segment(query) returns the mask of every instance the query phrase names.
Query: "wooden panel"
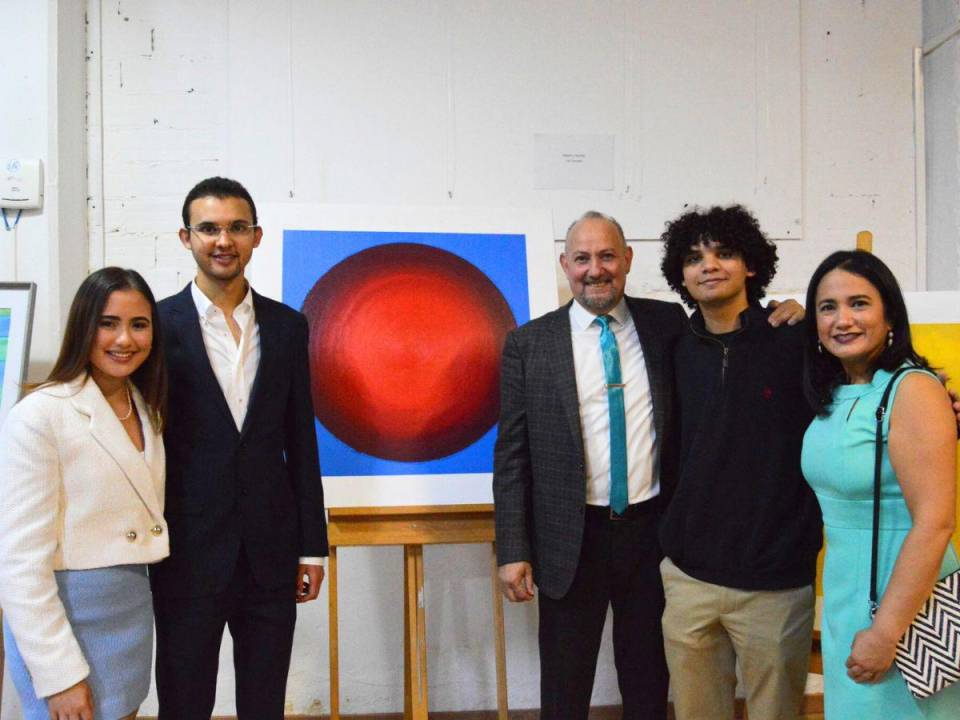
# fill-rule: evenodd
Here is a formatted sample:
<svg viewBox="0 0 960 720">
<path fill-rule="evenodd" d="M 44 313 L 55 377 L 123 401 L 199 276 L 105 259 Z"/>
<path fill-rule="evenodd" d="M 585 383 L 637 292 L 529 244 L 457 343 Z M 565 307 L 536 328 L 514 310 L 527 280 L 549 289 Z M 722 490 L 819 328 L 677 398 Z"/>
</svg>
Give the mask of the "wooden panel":
<svg viewBox="0 0 960 720">
<path fill-rule="evenodd" d="M 471 710 L 469 711 L 441 711 L 430 713 L 431 720 L 498 720 L 497 710 Z M 804 699 L 799 720 L 824 720 L 822 695 L 808 696 Z M 589 720 L 620 720 L 623 711 L 620 706 L 607 705 L 590 707 Z M 350 720 L 403 720 L 402 713 L 367 713 L 350 715 Z M 539 720 L 539 709 L 518 709 L 509 712 L 509 720 Z M 286 720 L 326 720 L 327 715 L 285 715 Z M 737 700 L 735 718 L 745 718 L 746 714 L 743 700 Z M 236 716 L 215 716 L 210 720 L 236 720 Z M 675 720 L 672 703 L 668 707 L 668 720 Z M 138 716 L 139 720 L 158 720 L 152 716 Z"/>
<path fill-rule="evenodd" d="M 429 514 L 446 515 L 468 513 L 489 513 L 493 511 L 493 504 L 458 504 L 456 505 L 428 505 L 384 507 L 380 506 L 360 507 L 342 507 L 329 509 L 329 515 L 331 519 L 342 519 L 372 516 L 409 515 L 418 515 Z"/>
<path fill-rule="evenodd" d="M 453 505 L 449 506 L 437 506 L 374 508 L 339 508 L 329 510 L 328 536 L 331 546 L 336 546 L 480 543 L 493 542 L 495 538 L 492 505 Z"/>
</svg>

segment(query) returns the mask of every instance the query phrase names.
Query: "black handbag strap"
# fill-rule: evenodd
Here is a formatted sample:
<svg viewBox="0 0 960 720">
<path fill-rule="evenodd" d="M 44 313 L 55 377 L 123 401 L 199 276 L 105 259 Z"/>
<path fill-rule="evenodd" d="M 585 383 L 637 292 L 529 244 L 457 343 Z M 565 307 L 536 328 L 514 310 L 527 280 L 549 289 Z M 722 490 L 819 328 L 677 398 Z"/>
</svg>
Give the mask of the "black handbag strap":
<svg viewBox="0 0 960 720">
<path fill-rule="evenodd" d="M 891 392 L 897 378 L 913 367 L 903 367 L 895 371 L 887 385 L 876 411 L 875 461 L 874 472 L 873 517 L 870 592 L 870 602 L 871 616 L 875 613 L 878 607 L 876 587 L 877 575 L 877 560 L 879 537 L 880 495 L 881 483 L 881 469 L 883 450 L 882 426 Z"/>
</svg>

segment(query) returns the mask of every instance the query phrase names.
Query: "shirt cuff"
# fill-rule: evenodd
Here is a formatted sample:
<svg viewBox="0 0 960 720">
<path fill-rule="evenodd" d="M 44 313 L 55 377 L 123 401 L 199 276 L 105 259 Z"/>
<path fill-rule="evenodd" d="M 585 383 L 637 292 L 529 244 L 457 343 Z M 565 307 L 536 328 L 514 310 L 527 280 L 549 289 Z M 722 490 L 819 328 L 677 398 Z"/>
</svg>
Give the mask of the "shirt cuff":
<svg viewBox="0 0 960 720">
<path fill-rule="evenodd" d="M 300 557 L 298 561 L 299 564 L 308 565 L 314 565 L 325 566 L 325 558 L 318 556 L 308 556 L 306 557 Z"/>
</svg>

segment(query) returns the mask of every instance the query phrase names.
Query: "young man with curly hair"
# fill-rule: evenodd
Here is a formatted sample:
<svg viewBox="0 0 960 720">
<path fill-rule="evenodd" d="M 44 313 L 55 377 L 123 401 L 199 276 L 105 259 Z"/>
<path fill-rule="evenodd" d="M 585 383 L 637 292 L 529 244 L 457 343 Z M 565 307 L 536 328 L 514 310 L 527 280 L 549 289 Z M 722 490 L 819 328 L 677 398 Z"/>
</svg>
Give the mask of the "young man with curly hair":
<svg viewBox="0 0 960 720">
<path fill-rule="evenodd" d="M 666 598 L 663 628 L 677 720 L 722 720 L 734 718 L 735 665 L 739 661 L 751 720 L 790 720 L 798 717 L 806 681 L 814 613 L 814 582 L 821 537 L 820 509 L 800 470 L 801 441 L 812 414 L 802 394 L 802 327 L 772 324 L 759 302 L 776 271 L 777 251 L 748 210 L 738 205 L 689 211 L 668 224 L 663 237 L 662 275 L 694 311 L 688 332 L 678 340 L 673 355 L 679 416 L 680 462 L 678 478 L 660 525 L 660 540 L 666 557 L 661 566 Z"/>
</svg>

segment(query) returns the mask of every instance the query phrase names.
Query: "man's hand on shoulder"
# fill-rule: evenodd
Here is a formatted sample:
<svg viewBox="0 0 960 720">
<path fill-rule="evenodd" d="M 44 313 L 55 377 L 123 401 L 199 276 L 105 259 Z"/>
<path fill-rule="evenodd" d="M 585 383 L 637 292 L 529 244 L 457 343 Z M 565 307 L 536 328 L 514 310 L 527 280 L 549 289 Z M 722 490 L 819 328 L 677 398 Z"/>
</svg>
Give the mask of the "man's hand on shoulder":
<svg viewBox="0 0 960 720">
<path fill-rule="evenodd" d="M 767 308 L 774 310 L 768 317 L 768 322 L 774 327 L 778 327 L 785 323 L 792 326 L 802 322 L 805 316 L 805 308 L 795 300 L 789 299 L 781 302 L 774 300 L 768 301 Z"/>
<path fill-rule="evenodd" d="M 321 565 L 309 564 L 299 564 L 296 588 L 296 600 L 299 604 L 311 601 L 317 598 L 324 576 L 324 567 Z"/>
<path fill-rule="evenodd" d="M 943 371 L 937 371 L 936 375 L 941 383 L 946 388 L 957 423 L 957 433 L 959 439 L 960 437 L 960 398 L 956 390 L 948 386 L 949 378 Z"/>
<path fill-rule="evenodd" d="M 955 390 L 951 388 L 946 388 L 951 401 L 953 411 L 956 417 L 958 433 L 958 438 L 960 438 L 960 397 Z"/>
<path fill-rule="evenodd" d="M 534 582 L 531 563 L 522 561 L 499 566 L 498 575 L 501 592 L 512 602 L 525 602 L 534 598 Z"/>
</svg>

